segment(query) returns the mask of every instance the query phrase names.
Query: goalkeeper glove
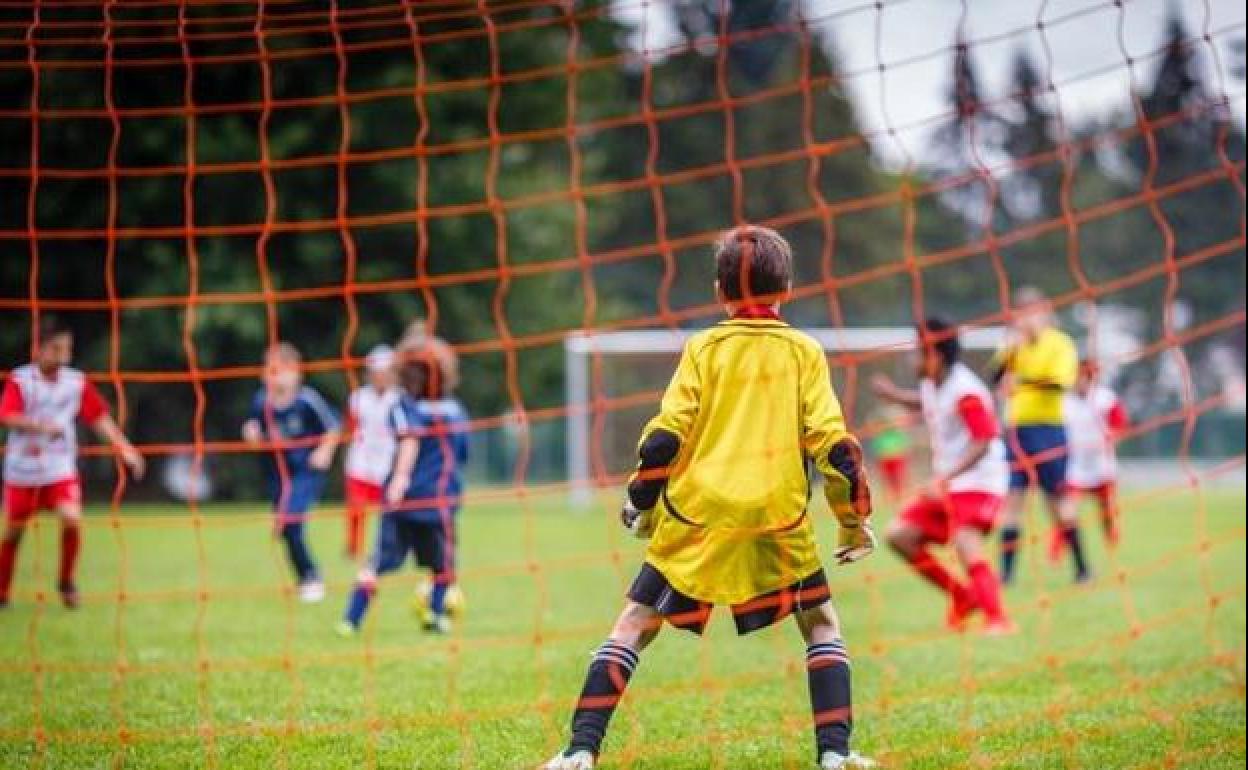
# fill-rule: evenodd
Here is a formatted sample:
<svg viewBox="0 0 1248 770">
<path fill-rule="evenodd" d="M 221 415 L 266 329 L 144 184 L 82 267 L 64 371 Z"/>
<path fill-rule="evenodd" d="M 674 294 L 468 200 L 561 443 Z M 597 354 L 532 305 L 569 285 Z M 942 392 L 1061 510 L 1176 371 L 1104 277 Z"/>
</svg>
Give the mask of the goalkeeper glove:
<svg viewBox="0 0 1248 770">
<path fill-rule="evenodd" d="M 655 512 L 653 508 L 643 511 L 636 508 L 631 501 L 626 499 L 621 508 L 620 519 L 623 526 L 631 531 L 633 535 L 639 539 L 647 539 L 653 534 L 654 526 Z"/>
<path fill-rule="evenodd" d="M 840 525 L 837 549 L 834 554 L 841 565 L 862 559 L 875 549 L 877 541 L 866 521 L 872 512 L 871 494 L 860 447 L 854 439 L 850 438 L 841 441 L 832 447 L 827 456 L 828 472 L 825 493 L 830 506 Z"/>
<path fill-rule="evenodd" d="M 845 565 L 859 560 L 871 554 L 877 546 L 877 539 L 869 525 L 864 522 L 860 522 L 852 526 L 841 523 L 838 535 L 838 548 L 833 552 L 838 564 Z"/>
</svg>

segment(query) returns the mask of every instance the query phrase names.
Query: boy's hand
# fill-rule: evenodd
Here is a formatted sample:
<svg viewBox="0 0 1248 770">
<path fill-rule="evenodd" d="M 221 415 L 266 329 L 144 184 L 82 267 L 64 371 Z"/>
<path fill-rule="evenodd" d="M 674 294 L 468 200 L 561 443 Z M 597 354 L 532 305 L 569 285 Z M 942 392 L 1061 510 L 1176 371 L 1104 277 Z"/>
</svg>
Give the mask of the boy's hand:
<svg viewBox="0 0 1248 770">
<path fill-rule="evenodd" d="M 396 478 L 390 482 L 386 489 L 385 500 L 388 506 L 393 509 L 398 507 L 402 503 L 406 490 L 406 485 L 403 480 Z"/>
<path fill-rule="evenodd" d="M 631 501 L 626 499 L 621 508 L 620 519 L 624 527 L 632 532 L 634 536 L 640 539 L 647 539 L 653 534 L 654 524 L 654 510 L 642 511 L 634 506 Z"/>
<path fill-rule="evenodd" d="M 126 465 L 135 481 L 143 479 L 146 469 L 145 460 L 141 453 L 131 445 L 126 445 L 119 449 L 122 462 Z"/>
<path fill-rule="evenodd" d="M 242 436 L 245 442 L 252 444 L 259 444 L 264 440 L 263 430 L 256 420 L 249 420 L 242 426 Z"/>
<path fill-rule="evenodd" d="M 309 466 L 315 470 L 322 471 L 328 470 L 332 463 L 334 454 L 334 446 L 322 444 L 316 447 L 308 459 Z"/>
<path fill-rule="evenodd" d="M 838 564 L 843 565 L 857 561 L 871 554 L 877 546 L 877 540 L 871 528 L 864 521 L 852 526 L 848 526 L 843 522 L 840 528 L 838 538 L 838 546 L 834 553 Z"/>
</svg>

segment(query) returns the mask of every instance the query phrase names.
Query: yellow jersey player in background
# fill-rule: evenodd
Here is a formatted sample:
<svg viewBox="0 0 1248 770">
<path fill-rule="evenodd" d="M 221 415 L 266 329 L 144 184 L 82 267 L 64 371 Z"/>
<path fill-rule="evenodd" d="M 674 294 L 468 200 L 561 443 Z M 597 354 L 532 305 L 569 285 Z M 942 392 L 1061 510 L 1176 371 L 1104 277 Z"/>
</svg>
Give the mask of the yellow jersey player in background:
<svg viewBox="0 0 1248 770">
<path fill-rule="evenodd" d="M 1002 532 L 1002 581 L 1007 584 L 1013 580 L 1027 491 L 1034 483 L 1043 490 L 1050 516 L 1072 554 L 1076 582 L 1087 582 L 1090 578 L 1078 528 L 1077 510 L 1066 489 L 1068 447 L 1064 419 L 1064 396 L 1075 384 L 1078 366 L 1078 352 L 1073 340 L 1054 325 L 1052 304 L 1039 290 L 1026 286 L 1016 293 L 1014 300 L 1013 341 L 997 354 L 995 376 L 1006 396 L 1007 449 L 1011 466 L 1010 491 L 1006 520 Z"/>
<path fill-rule="evenodd" d="M 543 766 L 548 770 L 587 770 L 595 766 L 610 719 L 646 647 L 656 638 L 664 622 L 701 635 L 714 605 L 730 605 L 739 634 L 765 628 L 792 614 L 804 639 L 818 763 L 823 770 L 860 770 L 877 764 L 849 750 L 852 720 L 849 660 L 820 559 L 809 505 L 812 465 L 825 480 L 824 492 L 841 526 L 835 560 L 842 565 L 870 554 L 877 542 L 866 522 L 872 508 L 860 444 L 848 431 L 830 380 L 826 357 L 817 342 L 782 321 L 777 310 L 791 290 L 792 254 L 788 243 L 772 229 L 744 226 L 727 232 L 716 246 L 716 295 L 731 318 L 689 339 L 657 415 L 644 429 L 639 445 L 639 466 L 630 480 L 621 516 L 624 525 L 649 541 L 646 557 L 611 634 L 592 659 L 573 718 L 569 746 Z"/>
</svg>

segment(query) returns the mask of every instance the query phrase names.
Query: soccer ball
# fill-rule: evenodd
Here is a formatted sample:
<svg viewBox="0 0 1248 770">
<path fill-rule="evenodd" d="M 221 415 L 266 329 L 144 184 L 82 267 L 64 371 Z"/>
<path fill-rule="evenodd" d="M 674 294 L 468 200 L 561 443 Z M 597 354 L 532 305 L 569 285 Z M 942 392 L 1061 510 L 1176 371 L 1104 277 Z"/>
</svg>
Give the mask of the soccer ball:
<svg viewBox="0 0 1248 770">
<path fill-rule="evenodd" d="M 414 611 L 422 615 L 428 609 L 433 587 L 433 580 L 431 575 L 422 575 L 416 586 L 412 601 Z M 459 617 L 463 614 L 465 602 L 463 592 L 458 584 L 453 584 L 448 588 L 445 600 L 445 607 L 447 614 L 453 617 Z"/>
</svg>

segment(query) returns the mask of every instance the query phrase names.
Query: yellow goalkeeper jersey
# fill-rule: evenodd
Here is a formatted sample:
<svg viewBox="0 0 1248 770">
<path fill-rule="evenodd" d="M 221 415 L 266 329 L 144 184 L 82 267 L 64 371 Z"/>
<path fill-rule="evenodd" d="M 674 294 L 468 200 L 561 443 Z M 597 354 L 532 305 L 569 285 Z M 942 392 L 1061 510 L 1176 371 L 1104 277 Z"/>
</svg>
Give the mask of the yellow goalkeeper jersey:
<svg viewBox="0 0 1248 770">
<path fill-rule="evenodd" d="M 659 413 L 643 430 L 642 442 L 652 430 L 665 429 L 680 437 L 681 447 L 656 510 L 656 523 L 646 558 L 680 592 L 702 601 L 732 605 L 789 585 L 821 568 L 813 526 L 807 511 L 810 494 L 809 463 L 824 467 L 830 447 L 848 436 L 841 408 L 832 388 L 826 358 L 817 341 L 776 319 L 733 319 L 695 335 L 687 342 L 677 369 L 663 397 Z"/>
<path fill-rule="evenodd" d="M 1074 386 L 1078 369 L 1078 354 L 1076 346 L 1070 336 L 1055 328 L 1047 328 L 1032 341 L 1007 348 L 998 354 L 998 359 L 1013 377 L 1013 382 L 1007 403 L 1007 423 L 1014 426 L 1043 425 L 1063 425 L 1063 407 L 1065 392 Z"/>
</svg>

